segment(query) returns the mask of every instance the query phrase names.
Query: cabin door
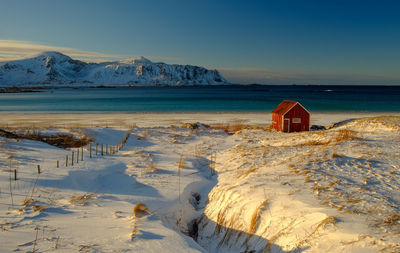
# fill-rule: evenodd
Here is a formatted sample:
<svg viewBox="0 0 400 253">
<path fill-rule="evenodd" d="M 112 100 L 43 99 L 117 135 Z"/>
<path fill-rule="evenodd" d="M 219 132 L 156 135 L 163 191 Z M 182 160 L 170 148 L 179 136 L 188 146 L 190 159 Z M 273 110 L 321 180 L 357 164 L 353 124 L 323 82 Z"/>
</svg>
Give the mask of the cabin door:
<svg viewBox="0 0 400 253">
<path fill-rule="evenodd" d="M 290 119 L 284 119 L 283 126 L 283 132 L 290 132 Z"/>
</svg>

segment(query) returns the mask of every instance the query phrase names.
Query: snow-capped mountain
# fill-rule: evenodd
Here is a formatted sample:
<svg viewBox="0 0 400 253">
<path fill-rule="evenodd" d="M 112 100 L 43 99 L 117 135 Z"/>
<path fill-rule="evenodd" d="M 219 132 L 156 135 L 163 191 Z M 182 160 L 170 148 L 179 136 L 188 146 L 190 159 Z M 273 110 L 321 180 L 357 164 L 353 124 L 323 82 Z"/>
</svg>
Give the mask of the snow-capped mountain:
<svg viewBox="0 0 400 253">
<path fill-rule="evenodd" d="M 5 62 L 0 62 L 0 85 L 6 86 L 23 85 L 43 85 L 41 84 L 54 85 L 84 84 L 95 85 L 197 85 L 209 85 L 226 84 L 226 81 L 217 70 L 209 70 L 205 68 L 196 66 L 159 63 L 155 63 L 143 57 L 138 57 L 121 61 L 97 63 L 89 63 L 73 59 L 65 55 L 58 52 L 46 52 L 32 58 Z"/>
</svg>

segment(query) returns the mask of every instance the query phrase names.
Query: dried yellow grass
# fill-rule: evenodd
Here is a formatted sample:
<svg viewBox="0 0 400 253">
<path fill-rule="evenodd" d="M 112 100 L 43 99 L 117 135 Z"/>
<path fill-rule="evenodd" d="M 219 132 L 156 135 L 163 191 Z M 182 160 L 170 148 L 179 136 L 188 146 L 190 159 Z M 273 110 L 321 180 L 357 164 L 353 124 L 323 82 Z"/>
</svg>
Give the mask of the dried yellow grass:
<svg viewBox="0 0 400 253">
<path fill-rule="evenodd" d="M 238 121 L 239 122 L 225 123 L 219 123 L 211 125 L 211 128 L 214 129 L 218 129 L 222 130 L 228 134 L 233 134 L 241 130 L 250 128 L 252 127 L 243 124 L 242 122 Z"/>
<path fill-rule="evenodd" d="M 316 233 L 315 232 L 321 228 L 326 229 L 324 228 L 328 225 L 334 225 L 336 224 L 338 220 L 337 217 L 333 216 L 328 216 L 319 223 L 318 224 L 314 230 L 311 234 L 311 235 Z"/>
<path fill-rule="evenodd" d="M 147 140 L 150 134 L 150 131 L 148 130 L 146 130 L 137 135 L 137 139 L 140 140 Z"/>
<path fill-rule="evenodd" d="M 334 226 L 337 222 L 338 221 L 337 217 L 333 216 L 328 216 L 317 224 L 316 225 L 316 226 L 309 234 L 305 236 L 305 238 L 300 241 L 296 244 L 296 248 L 298 248 L 309 240 L 309 238 L 313 236 L 317 233 L 320 228 L 325 229 L 325 227 L 329 225 Z"/>
<path fill-rule="evenodd" d="M 254 234 L 259 223 L 260 214 L 262 210 L 266 205 L 268 201 L 266 200 L 264 200 L 256 209 L 253 214 L 250 222 L 249 231 L 248 229 L 249 234 Z"/>
<path fill-rule="evenodd" d="M 221 229 L 224 223 L 225 218 L 225 214 L 227 211 L 227 209 L 222 209 L 218 212 L 217 219 L 217 225 L 215 231 L 216 234 L 219 234 L 221 231 Z"/>
<path fill-rule="evenodd" d="M 91 194 L 85 194 L 80 196 L 76 196 L 71 199 L 70 202 L 72 204 L 86 205 L 89 201 L 94 195 L 94 193 L 89 193 Z"/>
<path fill-rule="evenodd" d="M 254 167 L 250 169 L 244 172 L 243 172 L 237 176 L 238 179 L 247 177 L 248 175 L 257 171 L 260 167 Z"/>
<path fill-rule="evenodd" d="M 364 235 L 359 235 L 357 240 L 349 241 L 345 242 L 343 241 L 342 240 L 341 245 L 347 246 L 348 245 L 352 245 L 356 243 L 362 241 L 360 240 L 364 240 L 364 239 L 369 237 L 370 239 L 371 237 L 372 236 Z"/>
<path fill-rule="evenodd" d="M 185 159 L 183 155 L 181 155 L 178 165 L 178 169 L 183 169 L 187 166 L 186 165 Z"/>
<path fill-rule="evenodd" d="M 150 172 L 154 172 L 158 171 L 158 170 L 155 165 L 153 159 L 151 159 L 149 163 L 149 166 L 143 171 Z"/>
<path fill-rule="evenodd" d="M 131 240 L 133 239 L 136 234 L 139 230 L 138 228 L 134 227 L 131 232 L 130 236 Z"/>
<path fill-rule="evenodd" d="M 132 226 L 132 230 L 130 236 L 131 240 L 133 240 L 133 239 L 139 230 L 138 226 L 137 225 L 137 221 L 135 220 L 133 220 Z"/>
<path fill-rule="evenodd" d="M 343 213 L 352 214 L 360 214 L 361 212 L 359 210 L 355 209 L 347 209 L 343 211 Z"/>
<path fill-rule="evenodd" d="M 388 225 L 400 225 L 400 215 L 398 214 L 393 214 L 395 213 L 388 215 L 384 220 L 383 222 Z"/>
<path fill-rule="evenodd" d="M 24 200 L 22 206 L 19 210 L 21 212 L 25 211 L 27 208 L 31 208 L 33 212 L 34 211 L 38 211 L 40 213 L 47 209 L 48 208 L 42 205 L 37 205 L 39 204 L 34 205 L 36 201 L 34 199 L 30 198 Z"/>
<path fill-rule="evenodd" d="M 271 250 L 270 248 L 275 241 L 280 237 L 286 233 L 289 233 L 287 232 L 291 231 L 293 225 L 296 221 L 296 219 L 293 219 L 288 225 L 280 230 L 274 235 L 268 239 L 268 241 L 263 250 L 263 252 L 271 252 Z"/>
<path fill-rule="evenodd" d="M 25 206 L 27 206 L 32 204 L 36 201 L 34 199 L 30 198 L 26 199 L 25 199 L 22 205 Z"/>
<path fill-rule="evenodd" d="M 309 141 L 296 145 L 299 146 L 312 146 L 327 145 L 331 143 L 331 141 L 329 140 L 309 140 Z"/>
<path fill-rule="evenodd" d="M 349 198 L 345 200 L 346 202 L 351 203 L 359 203 L 361 200 L 353 198 Z"/>
<path fill-rule="evenodd" d="M 142 203 L 139 203 L 135 205 L 133 209 L 133 216 L 139 218 L 144 216 L 148 214 L 150 214 L 150 212 L 146 205 Z"/>
<path fill-rule="evenodd" d="M 243 234 L 243 231 L 233 229 L 239 218 L 239 213 L 235 213 L 235 214 L 231 216 L 230 220 L 224 224 L 220 224 L 224 226 L 226 230 L 221 241 L 219 242 L 219 246 L 220 248 L 223 244 L 228 245 L 229 245 L 229 242 L 234 235 L 240 236 L 240 234 Z"/>
<path fill-rule="evenodd" d="M 356 140 L 361 139 L 357 136 L 357 132 L 356 132 L 352 130 L 344 129 L 342 129 L 337 132 L 337 135 L 335 139 L 336 142 L 339 142 L 351 140 Z"/>
<path fill-rule="evenodd" d="M 33 212 L 34 211 L 38 211 L 40 213 L 47 209 L 45 206 L 39 205 L 35 205 L 33 206 L 32 207 Z"/>
<path fill-rule="evenodd" d="M 334 152 L 333 152 L 330 157 L 331 159 L 338 158 L 342 158 L 346 156 L 338 154 Z"/>
<path fill-rule="evenodd" d="M 307 183 L 311 181 L 311 177 L 310 176 L 306 176 L 304 180 L 304 183 Z"/>
<path fill-rule="evenodd" d="M 47 135 L 40 133 L 40 128 L 34 128 L 32 129 L 23 129 L 20 131 L 14 130 L 14 132 L 7 131 L 0 129 L 0 135 L 8 138 L 23 139 L 34 140 L 44 142 L 51 145 L 62 148 L 69 148 L 80 147 L 88 145 L 93 140 L 85 134 L 83 134 L 79 137 L 72 135 L 74 134 L 69 134 L 61 133 L 53 135 Z"/>
<path fill-rule="evenodd" d="M 27 208 L 28 207 L 35 203 L 35 200 L 31 198 L 28 198 L 24 200 L 22 204 L 22 207 L 18 210 L 21 212 L 25 211 Z"/>
</svg>

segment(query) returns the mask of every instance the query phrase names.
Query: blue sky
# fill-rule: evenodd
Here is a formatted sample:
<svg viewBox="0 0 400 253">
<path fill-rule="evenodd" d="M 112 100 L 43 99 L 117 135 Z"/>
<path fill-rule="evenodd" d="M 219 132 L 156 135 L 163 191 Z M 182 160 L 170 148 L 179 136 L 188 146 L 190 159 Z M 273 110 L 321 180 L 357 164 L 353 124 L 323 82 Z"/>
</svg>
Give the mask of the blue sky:
<svg viewBox="0 0 400 253">
<path fill-rule="evenodd" d="M 169 63 L 190 64 L 219 69 L 228 80 L 233 82 L 248 83 L 254 82 L 273 84 L 400 84 L 400 1 L 238 1 L 234 0 L 218 1 L 165 0 L 127 1 L 78 1 L 74 0 L 62 1 L 39 0 L 35 1 L 0 0 L 0 60 L 6 60 L 34 53 L 39 50 L 55 49 L 71 55 L 75 58 L 106 59 L 111 60 L 143 55 L 154 61 L 163 61 Z"/>
</svg>

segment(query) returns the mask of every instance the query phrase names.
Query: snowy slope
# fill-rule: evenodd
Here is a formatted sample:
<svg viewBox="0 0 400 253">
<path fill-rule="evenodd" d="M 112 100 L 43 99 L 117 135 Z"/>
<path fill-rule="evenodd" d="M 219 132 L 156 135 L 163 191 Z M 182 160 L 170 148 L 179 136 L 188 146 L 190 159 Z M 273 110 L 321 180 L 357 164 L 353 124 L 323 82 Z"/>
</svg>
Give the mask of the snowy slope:
<svg viewBox="0 0 400 253">
<path fill-rule="evenodd" d="M 34 141 L 0 138 L 0 216 L 1 252 L 208 252 L 400 252 L 400 116 L 367 118 L 349 121 L 329 130 L 286 134 L 257 127 L 231 126 L 237 130 L 232 134 L 227 134 L 215 125 L 211 128 L 198 124 L 160 126 L 159 122 L 149 120 L 136 125 L 113 128 L 90 127 L 86 128 L 40 128 L 41 133 L 71 132 L 78 137 L 84 132 L 94 139 L 91 159 L 88 147 L 84 147 L 84 158 L 72 164 L 65 165 L 65 157 L 78 149 L 65 150 Z M 118 153 L 110 154 L 96 154 L 96 143 L 115 145 L 129 132 L 130 136 L 125 145 Z M 150 210 L 143 216 L 136 215 L 133 209 L 142 202 Z M 79 122 L 88 126 L 93 125 L 92 118 Z M 37 174 L 36 165 L 41 165 L 41 173 Z M 25 129 L 8 127 L 10 131 Z M 222 118 L 216 113 L 213 120 Z M 57 169 L 57 160 L 62 161 Z M 191 123 L 199 118 L 193 117 Z"/>
<path fill-rule="evenodd" d="M 217 70 L 209 70 L 202 67 L 187 65 L 173 65 L 162 63 L 154 63 L 143 57 L 139 57 L 116 62 L 88 63 L 78 60 L 74 60 L 67 56 L 58 52 L 46 52 L 32 58 L 0 63 L 0 85 L 23 85 L 42 84 L 59 85 L 71 84 L 134 85 L 183 85 L 187 84 L 192 85 L 210 85 L 223 84 L 227 83 Z"/>
</svg>

